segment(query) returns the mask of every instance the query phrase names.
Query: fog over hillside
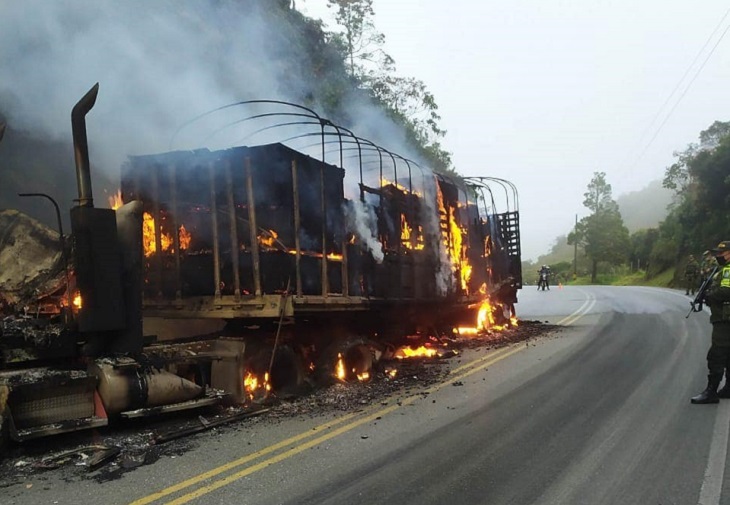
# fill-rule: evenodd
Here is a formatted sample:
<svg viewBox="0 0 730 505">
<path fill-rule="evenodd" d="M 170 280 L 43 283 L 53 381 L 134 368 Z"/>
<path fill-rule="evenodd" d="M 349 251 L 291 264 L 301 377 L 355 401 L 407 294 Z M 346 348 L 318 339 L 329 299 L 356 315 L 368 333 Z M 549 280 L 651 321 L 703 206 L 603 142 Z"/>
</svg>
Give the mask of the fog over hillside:
<svg viewBox="0 0 730 505">
<path fill-rule="evenodd" d="M 616 200 L 624 222 L 630 233 L 643 229 L 656 227 L 668 215 L 668 206 L 672 203 L 673 192 L 663 187 L 660 179 L 651 182 L 643 189 L 618 196 Z M 565 234 L 557 237 L 550 246 L 545 245 L 551 249 L 536 259 L 535 263 L 542 264 L 553 264 L 563 261 L 573 261 L 574 247 L 567 244 L 567 235 L 573 230 L 566 230 Z"/>
<path fill-rule="evenodd" d="M 656 227 L 668 214 L 667 207 L 672 203 L 673 193 L 672 191 L 663 187 L 661 180 L 655 180 L 641 190 L 624 194 L 616 198 L 624 222 L 630 233 L 634 232 L 641 229 Z"/>
</svg>

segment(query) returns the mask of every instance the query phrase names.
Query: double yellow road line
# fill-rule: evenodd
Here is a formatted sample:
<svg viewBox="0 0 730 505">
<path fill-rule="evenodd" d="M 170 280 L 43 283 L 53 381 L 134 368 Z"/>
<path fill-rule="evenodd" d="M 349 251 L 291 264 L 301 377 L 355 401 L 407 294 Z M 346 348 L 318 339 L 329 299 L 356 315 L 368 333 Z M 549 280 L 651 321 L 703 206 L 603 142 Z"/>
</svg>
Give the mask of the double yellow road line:
<svg viewBox="0 0 730 505">
<path fill-rule="evenodd" d="M 180 482 L 134 501 L 130 505 L 145 505 L 178 495 L 166 503 L 170 505 L 182 505 L 270 466 L 285 460 L 336 437 L 422 399 L 425 393 L 434 393 L 455 382 L 462 380 L 499 362 L 526 348 L 526 345 L 516 344 L 493 351 L 482 357 L 451 370 L 447 379 L 423 391 L 399 401 L 394 395 L 382 404 L 369 408 L 362 412 L 350 413 L 317 426 L 304 432 Z M 566 325 L 571 324 L 588 312 L 595 303 L 595 299 L 590 295 L 585 303 L 575 312 L 557 323 Z"/>
<path fill-rule="evenodd" d="M 184 504 L 265 468 L 294 456 L 304 451 L 395 411 L 422 398 L 424 393 L 433 393 L 457 381 L 461 380 L 502 360 L 524 349 L 524 344 L 502 348 L 452 370 L 448 379 L 425 390 L 399 401 L 394 397 L 388 398 L 386 406 L 379 405 L 358 413 L 350 413 L 317 426 L 312 429 L 281 441 L 265 448 L 200 474 L 134 501 L 131 505 L 143 505 L 152 503 L 174 495 L 206 481 L 211 481 L 165 503 L 177 505 Z M 212 479 L 226 475 L 216 480 Z"/>
</svg>

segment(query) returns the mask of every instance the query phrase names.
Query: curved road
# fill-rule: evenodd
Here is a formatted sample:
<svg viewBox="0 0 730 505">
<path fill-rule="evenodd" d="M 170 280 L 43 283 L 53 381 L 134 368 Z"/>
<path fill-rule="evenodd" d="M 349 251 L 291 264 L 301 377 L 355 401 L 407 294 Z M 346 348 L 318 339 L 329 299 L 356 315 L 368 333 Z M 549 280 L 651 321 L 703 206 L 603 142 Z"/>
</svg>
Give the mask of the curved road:
<svg viewBox="0 0 730 505">
<path fill-rule="evenodd" d="M 85 481 L 67 485 L 48 483 L 45 489 L 0 491 L 14 503 L 119 503 L 352 504 L 657 504 L 730 504 L 730 487 L 725 471 L 730 421 L 730 399 L 718 405 L 690 405 L 689 398 L 705 387 L 705 356 L 709 343 L 710 325 L 706 312 L 685 318 L 689 299 L 677 291 L 638 287 L 568 287 L 539 293 L 531 286 L 521 292 L 518 314 L 522 319 L 537 319 L 565 326 L 552 336 L 498 350 L 482 350 L 465 353 L 454 364 L 450 379 L 424 393 L 394 398 L 356 413 L 318 419 L 288 419 L 275 426 L 243 425 L 240 431 L 208 435 L 198 447 L 173 459 L 169 457 L 103 485 Z"/>
</svg>

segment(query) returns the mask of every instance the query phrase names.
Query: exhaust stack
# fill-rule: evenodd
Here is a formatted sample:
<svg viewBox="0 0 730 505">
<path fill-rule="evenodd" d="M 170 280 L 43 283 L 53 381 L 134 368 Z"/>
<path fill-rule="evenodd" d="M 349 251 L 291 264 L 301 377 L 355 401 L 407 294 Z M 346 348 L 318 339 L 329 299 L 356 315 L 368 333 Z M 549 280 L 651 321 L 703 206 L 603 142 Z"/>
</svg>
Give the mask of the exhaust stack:
<svg viewBox="0 0 730 505">
<path fill-rule="evenodd" d="M 93 199 L 88 148 L 85 118 L 86 114 L 92 109 L 95 104 L 100 84 L 96 83 L 77 103 L 74 107 L 71 114 L 72 122 L 72 129 L 78 190 L 79 197 L 78 202 L 79 206 L 86 207 L 93 207 Z"/>
</svg>

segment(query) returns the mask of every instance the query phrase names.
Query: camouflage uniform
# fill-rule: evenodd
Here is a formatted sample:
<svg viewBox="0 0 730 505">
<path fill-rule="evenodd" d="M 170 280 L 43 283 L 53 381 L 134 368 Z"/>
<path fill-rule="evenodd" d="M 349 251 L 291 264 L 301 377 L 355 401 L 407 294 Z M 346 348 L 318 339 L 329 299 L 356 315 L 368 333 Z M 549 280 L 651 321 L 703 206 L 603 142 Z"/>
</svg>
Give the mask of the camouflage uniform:
<svg viewBox="0 0 730 505">
<path fill-rule="evenodd" d="M 712 323 L 712 345 L 708 354 L 708 368 L 711 374 L 716 373 L 722 375 L 726 367 L 730 368 L 730 264 L 724 266 L 715 276 L 705 298 L 711 310 L 710 322 Z"/>
<path fill-rule="evenodd" d="M 693 256 L 689 255 L 688 261 L 686 265 L 684 274 L 685 280 L 686 295 L 690 295 L 690 290 L 693 296 L 698 286 L 698 280 L 700 273 L 700 266 Z"/>
<path fill-rule="evenodd" d="M 709 403 L 717 403 L 720 398 L 730 398 L 730 387 L 727 381 L 722 390 L 718 393 L 718 388 L 726 369 L 730 370 L 730 263 L 726 263 L 718 271 L 713 278 L 710 287 L 705 295 L 705 300 L 711 311 L 710 321 L 712 326 L 711 346 L 707 354 L 708 378 L 708 385 L 706 390 L 691 399 L 692 403 L 704 404 Z M 724 241 L 712 252 L 719 255 L 726 251 L 730 251 L 730 241 Z"/>
<path fill-rule="evenodd" d="M 709 251 L 705 251 L 703 254 L 702 260 L 700 264 L 700 277 L 698 280 L 698 285 L 701 285 L 704 281 L 710 274 L 717 264 L 714 258 Z"/>
</svg>

